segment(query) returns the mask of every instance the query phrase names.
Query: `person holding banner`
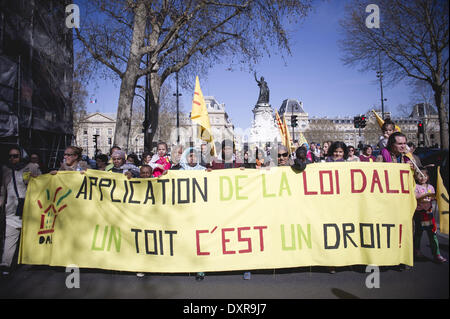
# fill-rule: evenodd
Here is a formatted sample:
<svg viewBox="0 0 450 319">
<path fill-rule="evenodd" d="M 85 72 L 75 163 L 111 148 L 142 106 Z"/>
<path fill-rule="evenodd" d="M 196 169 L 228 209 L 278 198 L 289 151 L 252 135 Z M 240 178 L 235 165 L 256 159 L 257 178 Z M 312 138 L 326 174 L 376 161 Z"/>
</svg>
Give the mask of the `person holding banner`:
<svg viewBox="0 0 450 319">
<path fill-rule="evenodd" d="M 74 146 L 70 146 L 65 149 L 64 155 L 64 159 L 62 164 L 59 169 L 59 171 L 74 171 L 85 172 L 90 167 L 87 162 L 82 160 L 82 148 Z M 55 175 L 58 171 L 54 170 L 49 173 Z"/>
<path fill-rule="evenodd" d="M 216 157 L 212 162 L 207 168 L 212 169 L 217 169 L 238 168 L 243 167 L 243 164 L 236 161 L 235 151 L 236 151 L 234 142 L 228 139 L 224 139 L 222 143 L 221 148 L 222 149 L 221 156 L 221 160 L 218 160 Z"/>
<path fill-rule="evenodd" d="M 278 166 L 291 166 L 295 164 L 296 163 L 292 163 L 292 161 L 289 157 L 289 151 L 287 147 L 281 144 L 278 145 L 278 150 L 277 155 L 278 159 L 277 164 L 278 162 Z M 301 170 L 305 169 L 304 168 L 304 166 L 302 169 L 298 169 Z"/>
<path fill-rule="evenodd" d="M 181 145 L 174 145 L 171 150 L 170 159 L 170 161 L 171 165 L 170 170 L 177 170 L 181 169 L 181 165 L 180 162 L 183 152 L 183 146 Z"/>
<path fill-rule="evenodd" d="M 327 157 L 326 162 L 343 162 L 347 161 L 348 153 L 348 149 L 345 143 L 340 141 L 335 141 L 337 142 L 332 143 L 328 151 L 329 156 Z"/>
<path fill-rule="evenodd" d="M 191 147 L 186 149 L 181 157 L 180 162 L 180 170 L 206 170 L 206 167 L 205 167 L 201 165 L 200 164 L 198 160 L 199 157 L 197 153 L 194 148 Z M 196 280 L 199 281 L 204 280 L 205 276 L 205 272 L 197 272 L 196 276 Z"/>
<path fill-rule="evenodd" d="M 347 161 L 352 162 L 358 162 L 360 161 L 359 157 L 355 155 L 355 147 L 353 146 L 347 146 L 348 152 L 348 154 Z"/>
<path fill-rule="evenodd" d="M 206 167 L 205 167 L 201 165 L 200 164 L 198 160 L 199 157 L 197 153 L 193 147 L 190 147 L 185 150 L 181 158 L 180 163 L 180 170 L 206 170 Z"/>
<path fill-rule="evenodd" d="M 228 140 L 230 139 L 226 139 L 222 141 L 221 150 L 222 148 L 221 155 L 222 161 L 215 159 L 213 160 L 211 165 L 207 169 L 207 171 L 218 169 L 239 168 L 243 170 L 245 169 L 243 163 L 239 163 L 236 159 L 235 150 L 236 152 L 234 141 Z M 251 279 L 251 272 L 244 272 L 244 280 L 248 280 Z"/>
<path fill-rule="evenodd" d="M 2 168 L 2 178 L 0 186 L 0 212 L 5 212 L 6 227 L 5 234 L 4 247 L 0 266 L 3 268 L 2 275 L 8 275 L 9 273 L 19 240 L 22 224 L 22 216 L 28 182 L 30 177 L 36 177 L 41 174 L 38 163 L 27 163 L 23 161 L 21 154 L 21 150 L 17 145 L 9 149 L 9 163 Z"/>
<path fill-rule="evenodd" d="M 404 163 L 411 163 L 410 157 L 406 156 L 407 152 L 407 141 L 406 137 L 403 133 L 399 132 L 395 132 L 391 135 L 390 135 L 387 143 L 386 148 L 382 149 L 380 154 L 377 158 L 377 162 L 383 162 Z"/>
<path fill-rule="evenodd" d="M 134 165 L 130 163 L 125 162 L 126 158 L 126 154 L 124 151 L 120 150 L 116 150 L 112 155 L 112 157 L 113 167 L 106 171 L 108 171 L 116 173 L 122 173 L 128 176 L 129 178 L 134 177 L 139 177 L 139 168 Z"/>
<path fill-rule="evenodd" d="M 414 223 L 414 253 L 415 257 L 423 257 L 420 251 L 420 244 L 423 231 L 426 231 L 428 236 L 434 261 L 438 263 L 443 263 L 447 261 L 440 253 L 438 240 L 436 234 L 437 228 L 432 210 L 432 202 L 435 198 L 436 194 L 433 186 L 428 183 L 429 176 L 426 169 L 421 169 L 421 173 L 417 171 L 414 175 L 416 182 L 416 186 L 415 193 L 417 201 L 417 207 L 413 217 Z"/>
<path fill-rule="evenodd" d="M 306 147 L 302 146 L 298 148 L 297 148 L 295 152 L 296 158 L 294 159 L 294 163 L 295 164 L 291 165 L 294 169 L 298 171 L 302 171 L 306 168 L 307 164 L 311 164 L 312 163 L 307 157 L 307 151 Z M 281 156 L 279 152 L 278 156 Z M 285 155 L 286 154 L 281 154 L 281 155 Z"/>
</svg>

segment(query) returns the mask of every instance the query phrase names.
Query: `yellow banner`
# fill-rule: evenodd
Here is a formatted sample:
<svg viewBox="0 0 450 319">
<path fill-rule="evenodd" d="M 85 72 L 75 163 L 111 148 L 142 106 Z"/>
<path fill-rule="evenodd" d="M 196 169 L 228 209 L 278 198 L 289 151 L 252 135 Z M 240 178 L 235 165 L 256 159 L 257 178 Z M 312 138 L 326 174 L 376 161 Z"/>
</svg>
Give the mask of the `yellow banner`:
<svg viewBox="0 0 450 319">
<path fill-rule="evenodd" d="M 437 189 L 436 197 L 439 213 L 439 223 L 440 233 L 448 235 L 449 233 L 449 196 L 447 191 L 443 183 L 442 178 L 440 174 L 440 167 L 437 167 Z"/>
<path fill-rule="evenodd" d="M 74 264 L 80 267 L 165 273 L 286 268 L 312 265 L 337 266 L 356 264 L 394 265 L 401 263 L 412 266 L 412 218 L 416 205 L 413 176 L 407 164 L 370 163 L 353 163 L 310 164 L 304 172 L 295 172 L 289 167 L 279 167 L 268 170 L 234 169 L 210 171 L 172 171 L 158 179 L 128 179 L 121 174 L 89 170 L 84 175 L 77 172 L 60 172 L 55 176 L 45 175 L 30 180 L 24 210 L 20 257 L 20 263 L 60 266 Z"/>
</svg>

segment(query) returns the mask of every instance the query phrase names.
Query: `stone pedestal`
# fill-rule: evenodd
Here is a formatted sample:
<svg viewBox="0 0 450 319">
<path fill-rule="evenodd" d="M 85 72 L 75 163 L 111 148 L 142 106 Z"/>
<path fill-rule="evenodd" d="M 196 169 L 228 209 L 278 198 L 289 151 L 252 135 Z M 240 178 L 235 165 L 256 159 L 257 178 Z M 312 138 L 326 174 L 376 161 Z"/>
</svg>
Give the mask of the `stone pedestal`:
<svg viewBox="0 0 450 319">
<path fill-rule="evenodd" d="M 273 110 L 270 104 L 262 103 L 264 104 L 257 104 L 252 111 L 254 114 L 254 119 L 252 123 L 252 127 L 250 131 L 249 144 L 263 146 L 267 143 L 273 144 L 281 141 L 279 131 L 275 123 L 274 119 Z"/>
</svg>

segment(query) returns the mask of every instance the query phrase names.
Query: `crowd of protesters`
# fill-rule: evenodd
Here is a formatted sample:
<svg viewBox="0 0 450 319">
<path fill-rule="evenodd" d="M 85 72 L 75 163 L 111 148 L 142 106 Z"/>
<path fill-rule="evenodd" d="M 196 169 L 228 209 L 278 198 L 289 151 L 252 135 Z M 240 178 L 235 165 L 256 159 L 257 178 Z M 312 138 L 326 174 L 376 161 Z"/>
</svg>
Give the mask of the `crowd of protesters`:
<svg viewBox="0 0 450 319">
<path fill-rule="evenodd" d="M 276 166 L 289 166 L 296 171 L 302 171 L 312 164 L 322 162 L 376 162 L 409 163 L 414 172 L 417 184 L 416 195 L 418 203 L 414 218 L 414 253 L 416 257 L 422 256 L 420 249 L 420 239 L 424 231 L 428 234 L 434 260 L 440 264 L 447 261 L 440 253 L 436 235 L 436 227 L 432 211 L 432 202 L 435 198 L 434 188 L 429 184 L 427 169 L 423 167 L 418 156 L 407 156 L 408 152 L 414 152 L 414 145 L 407 142 L 405 135 L 395 130 L 395 124 L 388 119 L 383 126 L 378 146 L 379 152 L 377 157 L 373 156 L 374 148 L 370 145 L 363 145 L 358 149 L 341 141 L 326 141 L 321 144 L 313 142 L 297 146 L 292 153 L 286 146 L 280 144 L 270 148 L 262 148 L 246 149 L 241 152 L 236 152 L 236 146 L 232 140 L 224 140 L 216 152 L 218 156 L 211 156 L 209 145 L 204 144 L 198 149 L 191 147 L 185 148 L 181 145 L 173 145 L 170 149 L 166 143 L 158 142 L 155 153 L 144 152 L 140 158 L 134 154 L 128 154 L 117 146 L 112 147 L 109 154 L 98 154 L 93 161 L 84 156 L 82 147 L 70 146 L 65 149 L 63 159 L 58 169 L 48 169 L 40 162 L 38 154 L 31 154 L 24 158 L 22 148 L 15 146 L 10 148 L 8 155 L 8 163 L 1 168 L 0 200 L 1 218 L 3 225 L 0 249 L 2 256 L 1 263 L 3 274 L 7 274 L 13 262 L 13 258 L 17 250 L 22 222 L 21 217 L 26 190 L 29 178 L 45 173 L 56 174 L 60 171 L 78 171 L 82 173 L 89 169 L 125 174 L 129 178 L 157 178 L 166 174 L 170 170 L 211 170 L 235 168 L 246 169 L 269 169 Z M 196 280 L 203 280 L 206 275 L 202 272 L 197 272 Z M 250 279 L 250 272 L 244 272 L 244 279 Z M 334 273 L 334 268 L 330 267 L 329 272 Z M 137 276 L 144 276 L 141 272 Z"/>
</svg>

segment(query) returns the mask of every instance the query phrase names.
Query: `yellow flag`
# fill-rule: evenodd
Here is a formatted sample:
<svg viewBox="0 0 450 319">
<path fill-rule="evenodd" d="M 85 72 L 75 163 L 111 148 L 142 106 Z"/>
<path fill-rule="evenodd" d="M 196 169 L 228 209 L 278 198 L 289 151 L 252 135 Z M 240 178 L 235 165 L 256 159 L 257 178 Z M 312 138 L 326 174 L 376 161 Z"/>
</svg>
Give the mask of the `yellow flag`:
<svg viewBox="0 0 450 319">
<path fill-rule="evenodd" d="M 437 169 L 437 189 L 436 198 L 438 206 L 439 214 L 440 233 L 449 235 L 449 197 L 448 192 L 443 183 L 442 178 L 440 174 L 440 166 Z"/>
<path fill-rule="evenodd" d="M 287 147 L 289 146 L 285 144 L 286 142 L 286 134 L 284 125 L 281 120 L 277 111 L 275 111 L 277 126 L 279 130 L 282 143 L 282 144 Z"/>
<path fill-rule="evenodd" d="M 216 153 L 211 127 L 206 105 L 200 86 L 198 76 L 196 76 L 196 81 L 193 100 L 192 107 L 191 116 L 191 120 L 196 123 L 200 126 L 199 131 L 199 138 L 204 141 L 208 142 L 211 146 L 211 150 L 210 154 L 213 156 L 217 156 Z"/>
<path fill-rule="evenodd" d="M 372 111 L 375 115 L 377 122 L 380 127 L 381 128 L 384 123 L 384 121 L 373 109 Z M 395 125 L 395 130 L 399 132 L 401 132 L 401 130 L 399 126 Z"/>
<path fill-rule="evenodd" d="M 302 132 L 299 132 L 299 137 L 298 141 L 300 146 L 304 144 L 307 144 L 308 146 L 308 143 Z"/>
<path fill-rule="evenodd" d="M 290 153 L 294 152 L 294 149 L 293 142 L 291 139 L 290 132 L 289 134 L 289 129 L 286 122 L 284 113 L 283 115 L 283 124 L 285 135 L 285 141 L 284 145 L 288 148 L 289 152 Z"/>
</svg>

